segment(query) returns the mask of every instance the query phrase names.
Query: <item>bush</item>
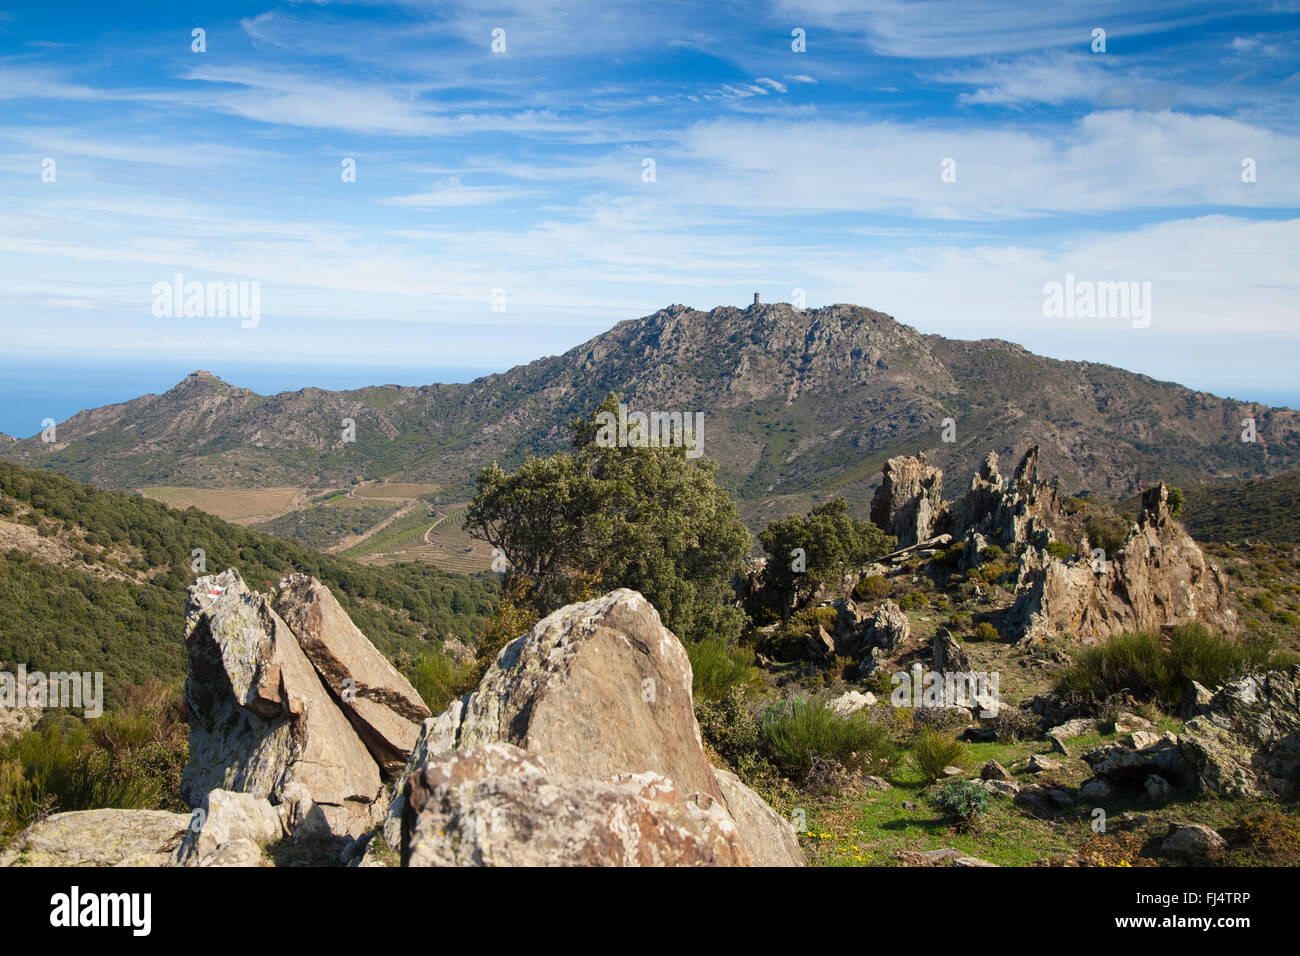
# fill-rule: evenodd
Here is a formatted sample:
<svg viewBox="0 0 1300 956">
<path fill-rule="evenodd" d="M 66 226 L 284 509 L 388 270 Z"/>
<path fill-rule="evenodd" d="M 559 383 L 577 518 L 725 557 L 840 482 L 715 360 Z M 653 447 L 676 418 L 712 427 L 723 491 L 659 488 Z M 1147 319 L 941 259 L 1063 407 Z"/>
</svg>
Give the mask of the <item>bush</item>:
<svg viewBox="0 0 1300 956">
<path fill-rule="evenodd" d="M 965 746 L 954 738 L 932 728 L 924 728 L 917 735 L 912 744 L 913 757 L 918 769 L 927 780 L 934 781 L 943 776 L 944 769 L 949 766 L 965 767 L 969 762 L 969 755 Z"/>
<path fill-rule="evenodd" d="M 474 662 L 461 663 L 438 651 L 429 651 L 406 669 L 406 675 L 413 687 L 434 715 L 441 713 L 451 701 L 463 695 L 467 689 L 466 685 L 475 670 Z"/>
<path fill-rule="evenodd" d="M 1085 650 L 1057 680 L 1055 690 L 1064 696 L 1092 703 L 1125 694 L 1136 700 L 1154 703 L 1168 711 L 1175 710 L 1188 683 L 1193 680 L 1212 688 L 1252 670 L 1280 665 L 1281 660 L 1268 640 L 1256 639 L 1239 641 L 1213 633 L 1200 624 L 1194 623 L 1173 628 L 1167 648 L 1159 633 L 1137 632 L 1119 635 L 1101 645 Z"/>
<path fill-rule="evenodd" d="M 968 827 L 987 814 L 991 806 L 992 800 L 990 793 L 983 787 L 971 781 L 960 781 L 948 784 L 931 798 L 931 803 L 938 809 L 954 820 L 962 827 Z"/>
<path fill-rule="evenodd" d="M 720 700 L 736 688 L 752 682 L 760 675 L 753 665 L 754 655 L 753 649 L 737 646 L 730 646 L 716 639 L 709 639 L 693 644 L 685 645 L 693 671 L 693 692 L 696 700 Z"/>
<path fill-rule="evenodd" d="M 981 551 L 981 557 L 986 561 L 994 562 L 1002 559 L 1004 552 L 1002 548 L 996 545 L 988 545 Z"/>
<path fill-rule="evenodd" d="M 1011 565 L 1004 561 L 993 561 L 982 566 L 973 573 L 987 584 L 995 584 L 1008 575 L 1013 569 Z"/>
<path fill-rule="evenodd" d="M 1227 833 L 1232 851 L 1232 863 L 1240 865 L 1295 866 L 1300 864 L 1300 818 L 1269 808 L 1249 811 L 1240 818 L 1236 827 Z"/>
<path fill-rule="evenodd" d="M 188 733 L 179 691 L 155 681 L 123 689 L 128 703 L 123 710 L 108 712 L 94 721 L 85 721 L 67 714 L 57 714 L 43 720 L 38 727 L 0 745 L 0 843 L 8 839 L 35 820 L 49 813 L 101 808 L 188 810 L 178 797 L 180 774 L 188 758 Z"/>
<path fill-rule="evenodd" d="M 882 599 L 888 596 L 890 589 L 888 581 L 881 575 L 873 575 L 862 578 L 854 589 L 853 596 L 856 600 L 865 601 Z"/>
<path fill-rule="evenodd" d="M 1171 486 L 1167 486 L 1167 505 L 1170 515 L 1175 518 L 1179 517 L 1182 513 L 1185 501 L 1185 496 L 1183 491 L 1179 488 Z"/>
<path fill-rule="evenodd" d="M 998 713 L 993 719 L 993 728 L 997 741 L 1016 741 L 1036 738 L 1042 730 L 1039 718 L 1029 711 L 1011 707 L 1003 706 L 998 708 Z"/>
<path fill-rule="evenodd" d="M 989 622 L 985 621 L 979 623 L 975 628 L 972 636 L 972 640 L 979 641 L 992 641 L 1000 639 L 999 631 Z"/>
<path fill-rule="evenodd" d="M 1110 514 L 1095 514 L 1089 517 L 1085 525 L 1086 534 L 1093 547 L 1103 549 L 1109 558 L 1122 548 L 1129 531 L 1128 523 L 1118 515 Z"/>
<path fill-rule="evenodd" d="M 877 774 L 892 772 L 901 755 L 885 728 L 860 711 L 848 716 L 838 716 L 820 701 L 794 698 L 785 704 L 765 709 L 759 720 L 760 742 L 763 753 L 781 773 L 798 783 L 806 780 L 816 758 L 833 759 L 848 769 Z"/>
<path fill-rule="evenodd" d="M 1047 547 L 1047 551 L 1050 556 L 1064 561 L 1073 555 L 1073 548 L 1068 543 L 1061 541 L 1051 541 Z"/>
</svg>

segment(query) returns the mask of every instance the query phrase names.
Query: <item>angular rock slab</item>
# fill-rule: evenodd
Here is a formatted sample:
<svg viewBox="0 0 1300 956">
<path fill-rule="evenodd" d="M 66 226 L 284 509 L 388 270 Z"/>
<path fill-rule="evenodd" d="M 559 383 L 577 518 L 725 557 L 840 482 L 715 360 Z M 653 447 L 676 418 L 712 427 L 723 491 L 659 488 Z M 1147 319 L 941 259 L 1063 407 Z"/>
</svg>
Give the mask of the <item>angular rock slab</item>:
<svg viewBox="0 0 1300 956">
<path fill-rule="evenodd" d="M 30 826 L 16 837 L 0 856 L 0 867 L 21 866 L 91 867 L 96 866 L 165 866 L 182 840 L 191 822 L 190 815 L 151 810 L 98 809 L 58 813 Z"/>
<path fill-rule="evenodd" d="M 311 576 L 295 573 L 282 580 L 272 597 L 272 608 L 290 628 L 302 650 L 381 768 L 389 775 L 399 773 L 409 759 L 423 721 L 433 715 L 407 679 L 381 655 L 351 620 L 326 586 Z"/>
<path fill-rule="evenodd" d="M 731 772 L 715 768 L 714 772 L 731 817 L 739 832 L 740 841 L 749 855 L 752 865 L 767 867 L 802 867 L 807 863 L 793 826 Z"/>
<path fill-rule="evenodd" d="M 275 614 L 266 598 L 249 590 L 235 570 L 200 578 L 191 588 L 185 628 L 189 670 L 184 692 L 190 716 L 190 753 L 181 781 L 181 796 L 192 806 L 202 806 L 210 790 L 221 789 L 249 793 L 279 802 L 286 786 L 296 783 L 304 785 L 328 818 L 335 833 L 356 836 L 365 830 L 382 808 L 373 806 L 381 791 L 379 768 L 352 727 L 334 703 L 287 625 Z"/>
<path fill-rule="evenodd" d="M 261 857 L 260 847 L 279 838 L 283 833 L 279 815 L 266 798 L 244 793 L 213 789 L 207 794 L 203 806 L 195 810 L 195 817 L 172 861 L 175 865 L 204 866 L 224 848 L 247 842 L 257 848 L 257 859 Z"/>
<path fill-rule="evenodd" d="M 662 623 L 655 608 L 637 592 L 622 588 L 596 599 L 560 609 L 538 623 L 530 633 L 504 647 L 466 703 L 457 745 L 460 750 L 498 741 L 508 742 L 544 758 L 555 773 L 601 781 L 620 773 L 654 773 L 669 778 L 682 793 L 704 793 L 721 802 L 724 798 L 704 752 L 693 708 L 691 665 L 681 642 Z"/>
<path fill-rule="evenodd" d="M 604 781 L 573 777 L 556 771 L 539 755 L 508 744 L 493 743 L 432 758 L 408 783 L 408 806 L 403 822 L 403 863 L 409 866 L 706 866 L 748 864 L 749 856 L 739 843 L 737 829 L 722 803 L 702 793 L 683 795 L 669 780 L 655 773 L 623 774 Z"/>
</svg>

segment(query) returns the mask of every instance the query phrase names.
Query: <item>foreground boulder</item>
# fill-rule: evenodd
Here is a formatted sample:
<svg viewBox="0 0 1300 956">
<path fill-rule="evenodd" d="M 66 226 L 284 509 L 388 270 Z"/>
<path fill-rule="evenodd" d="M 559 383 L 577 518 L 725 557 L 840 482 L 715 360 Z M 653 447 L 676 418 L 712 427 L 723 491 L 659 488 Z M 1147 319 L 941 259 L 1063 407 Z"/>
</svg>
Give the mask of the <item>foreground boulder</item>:
<svg viewBox="0 0 1300 956">
<path fill-rule="evenodd" d="M 172 859 L 173 864 L 186 866 L 225 865 L 258 865 L 262 857 L 262 847 L 283 835 L 280 817 L 267 800 L 249 793 L 238 793 L 222 790 L 213 790 L 207 794 L 203 807 L 196 809 L 193 821 Z"/>
<path fill-rule="evenodd" d="M 703 749 L 693 709 L 691 665 L 681 642 L 664 627 L 655 608 L 636 591 L 620 589 L 595 600 L 562 608 L 537 624 L 530 633 L 503 649 L 467 702 L 457 739 L 459 749 L 503 740 L 544 757 L 555 772 L 597 780 L 623 772 L 661 774 L 686 792 L 703 792 L 719 800 L 723 798 Z"/>
<path fill-rule="evenodd" d="M 320 679 L 287 624 L 275 613 L 266 597 L 250 591 L 235 570 L 201 578 L 191 587 L 186 628 L 188 664 L 185 698 L 190 717 L 189 761 L 182 776 L 181 795 L 191 806 L 201 807 L 211 791 L 218 789 L 249 793 L 279 803 L 290 784 L 302 784 L 321 808 L 335 834 L 359 835 L 373 823 L 382 790 L 379 767 Z"/>
<path fill-rule="evenodd" d="M 1258 797 L 1270 794 L 1291 800 L 1300 795 L 1300 667 L 1294 666 L 1287 671 L 1276 670 L 1247 676 L 1223 686 L 1200 708 L 1202 713 L 1187 722 L 1181 741 L 1182 754 L 1202 788 L 1228 797 Z"/>
<path fill-rule="evenodd" d="M 409 862 L 613 863 L 803 865 L 793 828 L 736 778 L 714 770 L 705 756 L 693 710 L 691 667 L 683 646 L 641 594 L 624 589 L 555 612 L 501 651 L 476 690 L 424 726 L 383 834 Z M 538 840 L 533 848 L 506 848 L 501 842 L 503 833 Z M 635 829 L 612 829 L 621 818 L 638 820 Z M 503 831 L 482 822 L 504 818 Z M 600 812 L 606 817 L 585 820 L 583 814 Z"/>
<path fill-rule="evenodd" d="M 410 779 L 404 830 L 403 863 L 409 866 L 537 866 L 554 865 L 629 866 L 737 865 L 750 862 L 725 806 L 704 793 L 682 794 L 669 779 L 655 773 L 621 774 L 601 782 L 556 772 L 543 757 L 507 744 L 494 743 L 442 755 L 431 760 Z"/>
<path fill-rule="evenodd" d="M 408 760 L 423 721 L 432 714 L 409 682 L 374 648 L 323 584 L 309 575 L 293 574 L 281 581 L 272 599 L 272 608 L 290 628 L 302 650 L 379 765 L 389 774 L 399 772 Z"/>
<path fill-rule="evenodd" d="M 186 835 L 191 821 L 190 815 L 151 810 L 98 809 L 58 813 L 31 825 L 14 839 L 0 856 L 0 866 L 39 866 L 76 867 L 99 866 L 165 866 Z"/>
</svg>

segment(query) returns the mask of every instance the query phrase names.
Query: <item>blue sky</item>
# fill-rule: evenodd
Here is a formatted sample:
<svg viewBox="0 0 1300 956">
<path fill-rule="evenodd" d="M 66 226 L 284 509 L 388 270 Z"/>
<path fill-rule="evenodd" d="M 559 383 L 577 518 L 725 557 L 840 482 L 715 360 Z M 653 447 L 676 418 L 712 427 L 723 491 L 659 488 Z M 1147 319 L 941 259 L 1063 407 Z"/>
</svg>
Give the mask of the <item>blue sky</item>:
<svg viewBox="0 0 1300 956">
<path fill-rule="evenodd" d="M 197 4 L 6 4 L 0 19 L 0 361 L 53 366 L 138 363 L 225 370 L 265 361 L 326 369 L 374 367 L 376 381 L 425 381 L 424 371 L 500 369 L 569 348 L 614 324 L 678 301 L 698 308 L 805 296 L 809 306 L 848 301 L 881 309 L 927 333 L 1010 339 L 1046 355 L 1106 362 L 1238 397 L 1300 404 L 1295 366 L 1300 347 L 1300 3 L 982 3 L 966 0 L 659 3 L 534 2 Z M 1043 286 L 1070 273 L 1087 280 L 1151 282 L 1151 325 L 1139 329 L 1123 318 L 1045 318 Z M 153 287 L 180 272 L 188 281 L 260 283 L 260 322 L 246 329 L 237 318 L 155 316 Z M 1244 158 L 1255 160 L 1256 182 L 1241 181 Z M 206 31 L 206 52 L 192 50 L 193 29 Z M 1093 53 L 1093 30 L 1105 29 L 1106 51 Z M 942 181 L 944 160 L 955 159 L 956 181 Z M 346 158 L 356 161 L 356 182 L 342 181 Z M 496 29 L 505 30 L 505 52 L 490 49 Z M 805 32 L 806 51 L 792 50 L 794 29 Z"/>
</svg>

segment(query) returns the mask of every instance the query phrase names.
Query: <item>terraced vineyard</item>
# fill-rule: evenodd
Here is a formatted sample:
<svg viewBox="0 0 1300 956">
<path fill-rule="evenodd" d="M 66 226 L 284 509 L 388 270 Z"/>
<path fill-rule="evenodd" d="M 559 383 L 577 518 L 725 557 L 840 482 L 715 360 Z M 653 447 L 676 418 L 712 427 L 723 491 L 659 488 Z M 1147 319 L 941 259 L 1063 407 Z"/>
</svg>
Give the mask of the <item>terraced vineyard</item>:
<svg viewBox="0 0 1300 956">
<path fill-rule="evenodd" d="M 433 518 L 424 510 L 400 519 L 345 553 L 365 564 L 385 564 L 401 561 L 426 561 L 444 570 L 466 573 L 475 573 L 490 569 L 492 559 L 491 549 L 484 543 L 470 537 L 462 528 L 467 505 L 460 503 L 448 506 L 446 510 L 439 509 Z"/>
</svg>

